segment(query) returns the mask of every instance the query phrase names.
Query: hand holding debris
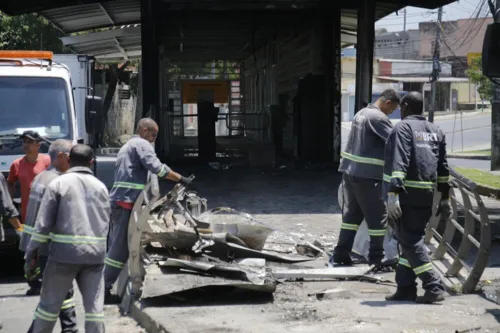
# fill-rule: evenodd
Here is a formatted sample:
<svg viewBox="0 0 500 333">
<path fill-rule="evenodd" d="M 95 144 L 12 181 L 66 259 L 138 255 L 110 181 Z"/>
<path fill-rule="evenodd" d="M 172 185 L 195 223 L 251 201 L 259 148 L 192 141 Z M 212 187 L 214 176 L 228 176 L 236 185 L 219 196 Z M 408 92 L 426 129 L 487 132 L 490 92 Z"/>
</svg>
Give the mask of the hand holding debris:
<svg viewBox="0 0 500 333">
<path fill-rule="evenodd" d="M 181 176 L 181 178 L 179 182 L 181 184 L 187 187 L 188 186 L 190 185 L 194 178 L 194 176 L 190 176 L 189 178 L 187 177 Z"/>
</svg>

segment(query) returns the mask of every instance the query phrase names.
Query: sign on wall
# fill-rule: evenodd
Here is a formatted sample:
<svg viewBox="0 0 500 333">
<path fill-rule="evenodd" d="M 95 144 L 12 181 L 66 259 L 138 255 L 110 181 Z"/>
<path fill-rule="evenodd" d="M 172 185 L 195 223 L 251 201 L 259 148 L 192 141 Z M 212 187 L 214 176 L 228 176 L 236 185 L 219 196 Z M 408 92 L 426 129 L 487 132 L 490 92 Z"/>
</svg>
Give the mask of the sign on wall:
<svg viewBox="0 0 500 333">
<path fill-rule="evenodd" d="M 468 65 L 471 65 L 473 59 L 482 57 L 482 53 L 468 53 L 467 56 L 467 61 Z"/>
<path fill-rule="evenodd" d="M 183 104 L 194 104 L 198 103 L 202 91 L 212 91 L 214 98 L 214 104 L 225 104 L 229 103 L 229 99 L 230 83 L 229 81 L 182 81 L 182 88 Z"/>
</svg>

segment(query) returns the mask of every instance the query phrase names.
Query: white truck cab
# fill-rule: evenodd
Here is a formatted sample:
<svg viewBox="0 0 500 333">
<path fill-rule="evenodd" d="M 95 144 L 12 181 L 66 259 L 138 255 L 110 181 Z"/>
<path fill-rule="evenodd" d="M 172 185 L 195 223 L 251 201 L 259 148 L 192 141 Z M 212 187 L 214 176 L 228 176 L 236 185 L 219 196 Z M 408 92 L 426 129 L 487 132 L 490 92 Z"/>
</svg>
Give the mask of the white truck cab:
<svg viewBox="0 0 500 333">
<path fill-rule="evenodd" d="M 76 55 L 54 55 L 50 52 L 42 51 L 0 51 L 0 140 L 2 144 L 0 151 L 0 170 L 6 177 L 13 161 L 23 155 L 22 142 L 18 136 L 27 129 L 36 131 L 43 137 L 50 141 L 62 138 L 70 140 L 74 143 L 88 143 L 88 137 L 85 127 L 85 104 L 90 84 L 90 66 L 87 57 Z M 41 152 L 45 154 L 48 150 L 48 144 L 42 144 Z"/>
</svg>

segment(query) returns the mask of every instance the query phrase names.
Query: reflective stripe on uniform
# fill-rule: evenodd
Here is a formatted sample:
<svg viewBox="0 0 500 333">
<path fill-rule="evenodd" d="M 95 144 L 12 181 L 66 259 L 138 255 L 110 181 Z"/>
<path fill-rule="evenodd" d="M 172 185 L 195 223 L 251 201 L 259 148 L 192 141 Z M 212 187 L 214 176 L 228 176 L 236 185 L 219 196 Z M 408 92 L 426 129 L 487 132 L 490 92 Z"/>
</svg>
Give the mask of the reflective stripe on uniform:
<svg viewBox="0 0 500 333">
<path fill-rule="evenodd" d="M 45 311 L 38 306 L 35 312 L 35 317 L 36 317 L 43 320 L 52 322 L 56 322 L 58 318 L 59 314 L 58 313 L 56 314 Z"/>
<path fill-rule="evenodd" d="M 432 270 L 433 268 L 431 263 L 427 263 L 413 269 L 416 275 L 420 275 L 421 274 Z"/>
<path fill-rule="evenodd" d="M 64 300 L 64 301 L 61 307 L 62 310 L 70 308 L 75 306 L 75 303 L 73 298 L 68 299 Z"/>
<path fill-rule="evenodd" d="M 53 242 L 71 244 L 87 244 L 106 243 L 108 237 L 81 236 L 77 235 L 68 235 L 56 234 L 50 233 L 50 237 Z"/>
<path fill-rule="evenodd" d="M 355 224 L 342 223 L 341 225 L 341 229 L 347 230 L 356 231 L 358 230 L 359 226 Z"/>
<path fill-rule="evenodd" d="M 404 180 L 403 182 L 405 187 L 415 188 L 422 189 L 433 189 L 436 183 L 432 182 L 420 181 Z M 390 183 L 393 178 L 403 179 L 400 177 L 392 177 L 386 174 L 383 175 L 383 180 Z"/>
<path fill-rule="evenodd" d="M 23 232 L 31 235 L 32 239 L 40 243 L 45 243 L 50 240 L 54 242 L 60 243 L 73 244 L 88 244 L 103 243 L 107 241 L 107 237 L 82 236 L 74 235 L 66 235 L 50 233 L 50 235 L 46 235 L 36 232 L 35 228 L 28 226 L 24 226 Z"/>
<path fill-rule="evenodd" d="M 164 164 L 161 169 L 158 173 L 157 176 L 161 178 L 163 178 L 167 173 L 167 169 Z"/>
<path fill-rule="evenodd" d="M 86 313 L 85 316 L 85 321 L 94 322 L 100 322 L 104 321 L 104 314 L 102 313 Z"/>
<path fill-rule="evenodd" d="M 126 182 L 116 182 L 113 184 L 113 188 L 125 188 L 132 189 L 141 190 L 145 188 L 145 185 L 143 184 L 134 183 Z"/>
<path fill-rule="evenodd" d="M 438 177 L 437 180 L 438 183 L 448 183 L 450 180 L 450 176 L 441 176 L 443 177 Z"/>
<path fill-rule="evenodd" d="M 369 236 L 381 237 L 384 237 L 386 232 L 386 229 L 370 229 L 368 230 Z"/>
<path fill-rule="evenodd" d="M 106 257 L 105 260 L 105 264 L 112 267 L 116 268 L 121 269 L 124 267 L 125 263 L 120 262 L 112 259 L 108 257 Z"/>
<path fill-rule="evenodd" d="M 407 259 L 403 258 L 399 258 L 398 264 L 406 267 L 411 268 L 411 267 Z"/>
<path fill-rule="evenodd" d="M 391 177 L 393 178 L 397 178 L 404 179 L 406 177 L 406 173 L 401 171 L 393 171 Z"/>
<path fill-rule="evenodd" d="M 346 152 L 342 152 L 341 155 L 342 157 L 355 162 L 360 163 L 376 165 L 380 166 L 384 166 L 384 161 L 379 159 L 371 158 L 367 158 L 351 154 Z"/>
</svg>

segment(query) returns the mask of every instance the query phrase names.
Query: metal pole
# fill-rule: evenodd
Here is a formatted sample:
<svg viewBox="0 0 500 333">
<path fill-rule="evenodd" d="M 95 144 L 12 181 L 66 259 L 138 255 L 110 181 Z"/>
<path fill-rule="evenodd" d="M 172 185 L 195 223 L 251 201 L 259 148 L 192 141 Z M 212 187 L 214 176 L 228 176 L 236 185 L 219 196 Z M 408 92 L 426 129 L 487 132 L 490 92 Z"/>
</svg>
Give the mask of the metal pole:
<svg viewBox="0 0 500 333">
<path fill-rule="evenodd" d="M 491 165 L 490 167 L 492 171 L 496 170 L 500 170 L 500 85 L 494 83 L 493 92 L 492 105 L 491 122 L 492 126 L 491 127 Z M 500 0 L 496 0 L 495 5 L 494 21 L 496 24 L 500 24 Z"/>
<path fill-rule="evenodd" d="M 436 100 L 436 96 L 437 82 L 436 82 L 439 78 L 439 74 L 441 70 L 440 67 L 440 47 L 441 29 L 441 25 L 443 8 L 440 6 L 438 13 L 438 17 L 436 25 L 436 34 L 434 51 L 433 58 L 433 70 L 431 76 L 431 109 L 429 112 L 428 121 L 433 122 L 434 120 L 434 115 Z"/>
<path fill-rule="evenodd" d="M 407 39 L 406 32 L 406 24 L 407 12 L 406 7 L 403 12 L 404 12 L 404 23 L 403 36 L 404 40 L 403 43 L 403 53 L 402 58 L 405 59 L 405 55 Z"/>
</svg>

